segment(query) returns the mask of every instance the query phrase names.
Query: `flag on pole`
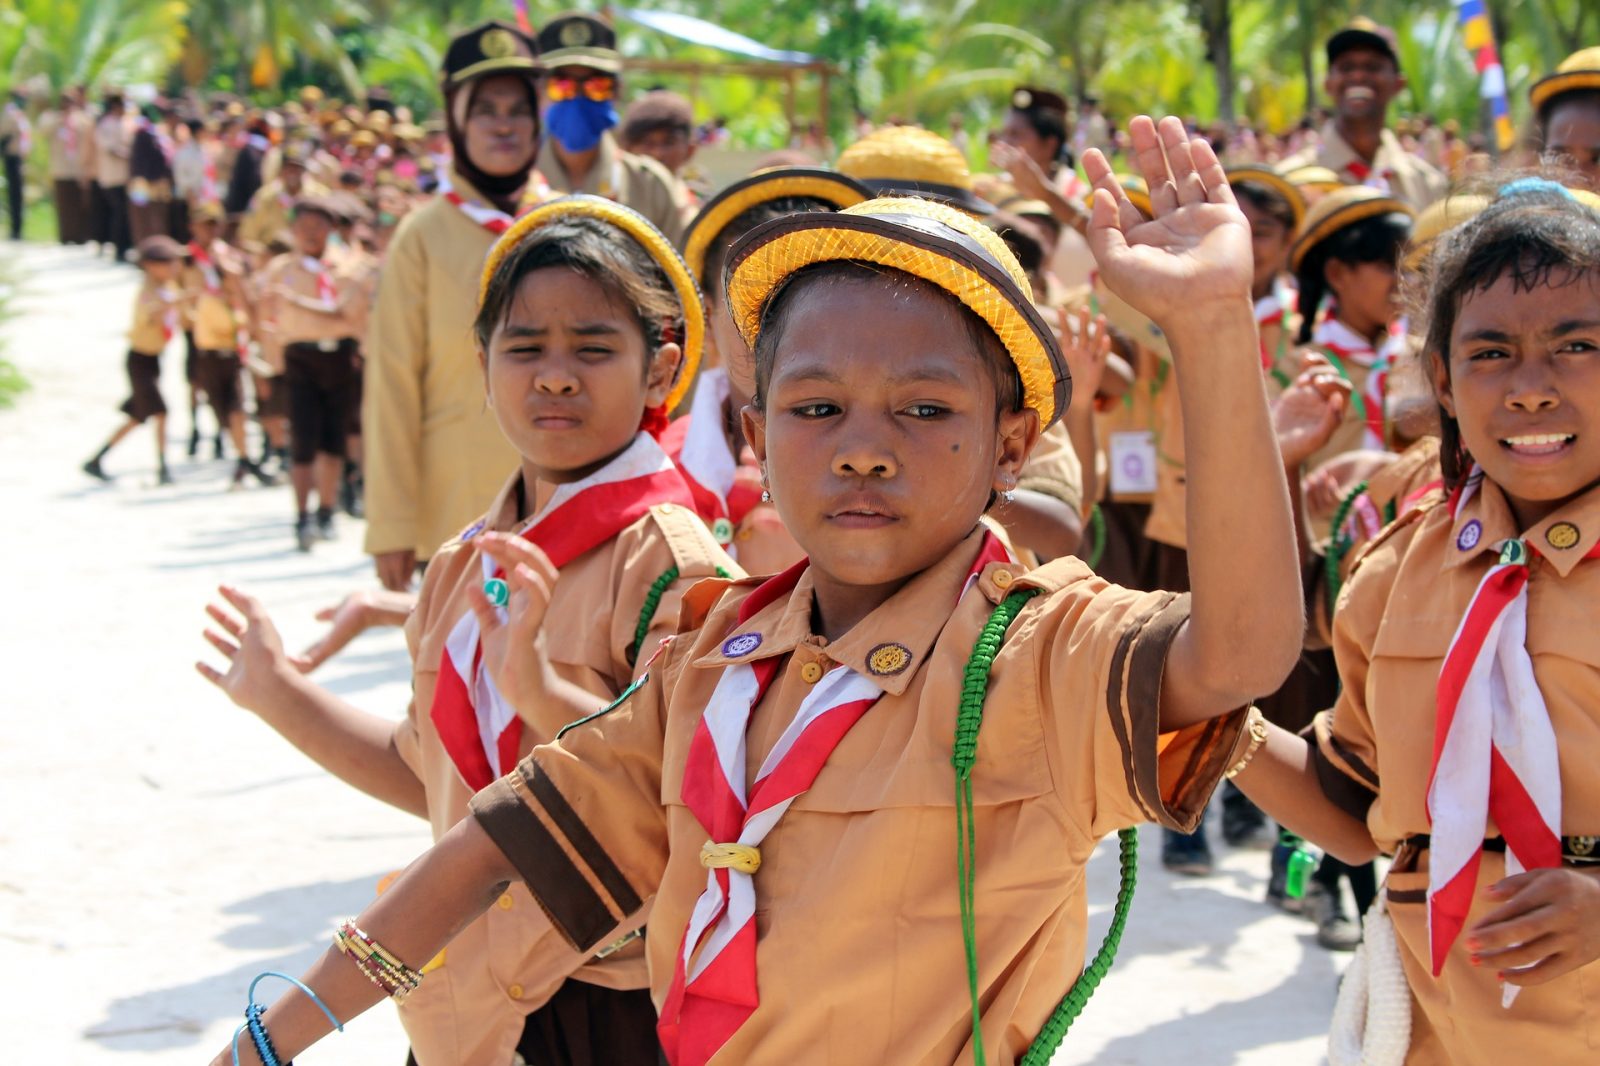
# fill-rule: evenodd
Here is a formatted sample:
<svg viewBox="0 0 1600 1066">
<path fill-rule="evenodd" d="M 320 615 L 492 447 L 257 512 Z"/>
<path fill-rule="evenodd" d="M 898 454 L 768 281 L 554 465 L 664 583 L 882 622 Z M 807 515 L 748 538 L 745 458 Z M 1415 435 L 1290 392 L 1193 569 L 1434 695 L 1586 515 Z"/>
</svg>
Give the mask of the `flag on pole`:
<svg viewBox="0 0 1600 1066">
<path fill-rule="evenodd" d="M 1500 152 L 1508 151 L 1515 143 L 1515 130 L 1511 117 L 1504 70 L 1499 55 L 1487 6 L 1488 0 L 1454 0 L 1465 45 L 1472 54 L 1480 79 L 1480 96 L 1489 103 L 1497 146 Z"/>
<path fill-rule="evenodd" d="M 533 31 L 527 0 L 514 0 L 515 16 L 517 25 L 522 32 L 531 36 Z"/>
</svg>

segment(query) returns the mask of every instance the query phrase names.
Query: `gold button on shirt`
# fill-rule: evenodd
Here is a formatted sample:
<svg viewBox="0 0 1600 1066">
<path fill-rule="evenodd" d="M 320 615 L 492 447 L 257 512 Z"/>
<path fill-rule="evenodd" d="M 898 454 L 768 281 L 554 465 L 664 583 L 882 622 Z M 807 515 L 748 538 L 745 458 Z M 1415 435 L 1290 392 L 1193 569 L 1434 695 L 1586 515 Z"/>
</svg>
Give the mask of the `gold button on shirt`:
<svg viewBox="0 0 1600 1066">
<path fill-rule="evenodd" d="M 824 671 L 822 667 L 818 662 L 811 661 L 805 663 L 800 670 L 801 677 L 807 684 L 814 684 L 822 678 Z"/>
</svg>

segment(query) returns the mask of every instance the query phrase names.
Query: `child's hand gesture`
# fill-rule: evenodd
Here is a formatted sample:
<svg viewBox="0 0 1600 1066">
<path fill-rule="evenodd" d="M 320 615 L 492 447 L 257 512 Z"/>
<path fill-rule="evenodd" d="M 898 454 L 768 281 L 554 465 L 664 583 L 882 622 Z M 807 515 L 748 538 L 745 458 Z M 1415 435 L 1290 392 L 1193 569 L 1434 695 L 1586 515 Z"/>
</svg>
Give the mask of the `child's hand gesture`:
<svg viewBox="0 0 1600 1066">
<path fill-rule="evenodd" d="M 1111 338 L 1105 316 L 1095 314 L 1086 306 L 1075 314 L 1065 309 L 1060 310 L 1058 337 L 1071 377 L 1072 387 L 1072 409 L 1085 411 L 1092 410 L 1111 351 Z"/>
<path fill-rule="evenodd" d="M 1203 319 L 1208 310 L 1218 304 L 1248 303 L 1253 270 L 1251 233 L 1216 156 L 1204 138 L 1189 138 L 1180 119 L 1167 116 L 1158 125 L 1142 115 L 1129 123 L 1135 159 L 1150 191 L 1154 220 L 1146 221 L 1117 182 L 1105 157 L 1093 148 L 1084 157 L 1084 171 L 1096 188 L 1088 238 L 1102 277 L 1112 291 L 1170 333 L 1186 317 Z"/>
<path fill-rule="evenodd" d="M 1469 931 L 1466 941 L 1474 965 L 1493 966 L 1507 984 L 1522 986 L 1544 984 L 1600 959 L 1600 871 L 1582 871 L 1567 867 L 1534 870 L 1504 879 L 1486 890 L 1490 897 L 1504 902 Z"/>
<path fill-rule="evenodd" d="M 504 573 L 510 591 L 502 622 L 501 609 L 493 607 L 480 587 L 469 590 L 469 602 L 479 622 L 483 662 L 500 693 L 520 714 L 538 705 L 558 684 L 542 649 L 541 632 L 558 572 L 543 551 L 522 537 L 486 532 L 472 540 L 477 549 L 490 557 Z"/>
<path fill-rule="evenodd" d="M 1329 367 L 1305 371 L 1275 402 L 1272 410 L 1274 429 L 1285 466 L 1289 468 L 1298 468 L 1325 445 L 1341 425 L 1351 389 L 1350 384 Z"/>
<path fill-rule="evenodd" d="M 216 604 L 208 604 L 205 611 L 223 632 L 208 627 L 203 635 L 229 662 L 225 673 L 202 661 L 195 663 L 196 670 L 238 705 L 259 714 L 266 713 L 285 690 L 284 677 L 292 672 L 278 632 L 260 601 L 230 586 L 224 585 L 218 588 L 219 593 L 239 616 Z"/>
</svg>

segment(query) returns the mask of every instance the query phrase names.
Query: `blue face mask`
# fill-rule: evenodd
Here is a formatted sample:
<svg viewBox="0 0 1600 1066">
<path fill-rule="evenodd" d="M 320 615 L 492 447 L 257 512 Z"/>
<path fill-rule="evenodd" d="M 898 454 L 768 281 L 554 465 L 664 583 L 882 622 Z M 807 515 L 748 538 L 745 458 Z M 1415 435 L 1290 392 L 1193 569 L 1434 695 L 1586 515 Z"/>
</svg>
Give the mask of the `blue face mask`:
<svg viewBox="0 0 1600 1066">
<path fill-rule="evenodd" d="M 585 152 L 597 146 L 604 132 L 616 126 L 620 120 L 613 101 L 595 101 L 582 97 L 550 104 L 545 115 L 545 125 L 550 133 L 564 149 L 573 152 Z"/>
</svg>

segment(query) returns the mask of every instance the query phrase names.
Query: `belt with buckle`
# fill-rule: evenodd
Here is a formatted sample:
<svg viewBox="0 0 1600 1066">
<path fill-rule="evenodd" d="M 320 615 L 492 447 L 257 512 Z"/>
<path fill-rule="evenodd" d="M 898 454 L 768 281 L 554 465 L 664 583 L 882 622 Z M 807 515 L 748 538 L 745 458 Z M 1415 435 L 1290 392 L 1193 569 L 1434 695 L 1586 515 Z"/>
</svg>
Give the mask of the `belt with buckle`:
<svg viewBox="0 0 1600 1066">
<path fill-rule="evenodd" d="M 1576 865 L 1600 864 L 1600 836 L 1562 836 L 1561 845 L 1563 862 Z M 1427 834 L 1416 834 L 1401 841 L 1401 847 L 1412 847 L 1418 850 L 1429 848 L 1432 838 Z M 1483 840 L 1483 851 L 1494 853 L 1505 853 L 1507 843 L 1502 836 Z"/>
</svg>

